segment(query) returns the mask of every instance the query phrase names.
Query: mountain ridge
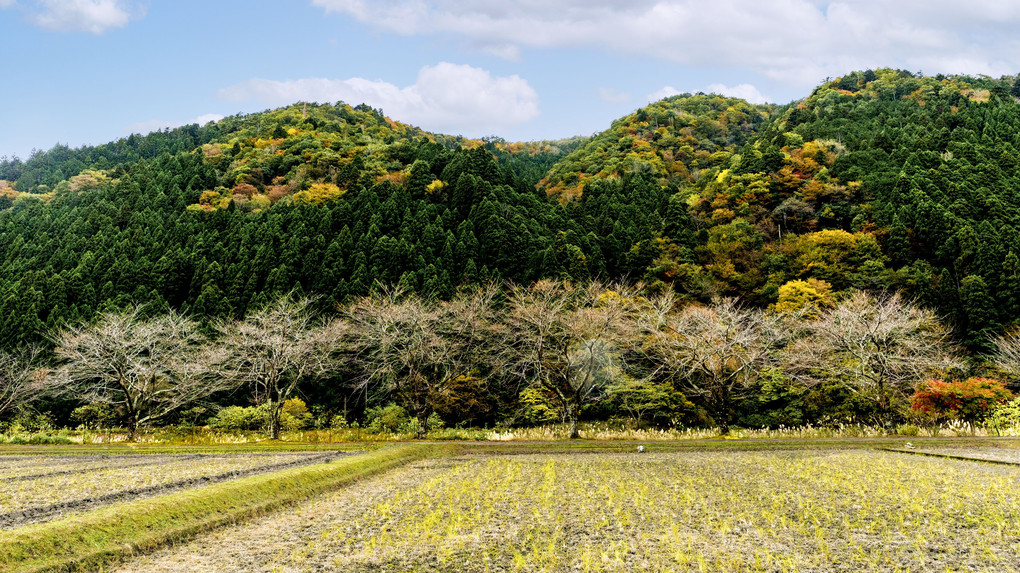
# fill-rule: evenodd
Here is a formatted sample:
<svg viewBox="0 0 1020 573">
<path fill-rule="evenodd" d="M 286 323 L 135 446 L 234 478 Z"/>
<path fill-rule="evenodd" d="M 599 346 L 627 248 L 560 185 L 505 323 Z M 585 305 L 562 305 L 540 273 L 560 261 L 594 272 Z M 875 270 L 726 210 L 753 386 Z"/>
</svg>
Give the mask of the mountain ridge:
<svg viewBox="0 0 1020 573">
<path fill-rule="evenodd" d="M 791 297 L 812 297 L 824 304 L 849 289 L 900 290 L 948 316 L 961 340 L 978 353 L 989 336 L 1020 318 L 1020 263 L 1012 248 L 1020 234 L 1020 108 L 1016 77 L 924 76 L 896 69 L 856 71 L 822 83 L 803 99 L 786 105 L 757 105 L 717 95 L 685 94 L 654 102 L 620 118 L 594 137 L 513 144 L 497 138 L 475 140 L 430 133 L 392 120 L 367 105 L 300 104 L 73 150 L 62 145 L 23 161 L 0 160 L 0 310 L 13 318 L 1 325 L 9 345 L 30 341 L 61 321 L 86 319 L 98 309 L 135 302 L 183 309 L 204 316 L 238 315 L 276 293 L 296 289 L 321 295 L 326 307 L 368 291 L 376 280 L 443 297 L 460 286 L 491 280 L 531 281 L 540 277 L 642 280 L 650 290 L 672 288 L 691 301 L 733 295 L 754 306 L 791 305 Z"/>
</svg>

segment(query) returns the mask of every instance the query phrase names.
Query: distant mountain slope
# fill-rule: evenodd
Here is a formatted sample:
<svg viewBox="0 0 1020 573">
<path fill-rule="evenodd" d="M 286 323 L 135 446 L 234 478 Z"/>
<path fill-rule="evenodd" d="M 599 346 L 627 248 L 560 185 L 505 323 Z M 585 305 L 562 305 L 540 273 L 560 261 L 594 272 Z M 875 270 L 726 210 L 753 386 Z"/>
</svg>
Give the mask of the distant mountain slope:
<svg viewBox="0 0 1020 573">
<path fill-rule="evenodd" d="M 672 271 L 690 282 L 690 273 L 713 290 L 764 303 L 777 300 L 781 287 L 795 280 L 818 280 L 837 292 L 846 288 L 901 289 L 942 310 L 954 320 L 962 340 L 978 349 L 989 334 L 1020 319 L 1020 277 L 1016 257 L 1020 203 L 1020 182 L 1016 169 L 1020 160 L 1020 106 L 1011 94 L 1016 92 L 1014 78 L 926 77 L 889 69 L 852 73 L 820 86 L 809 97 L 786 110 L 732 156 L 703 172 L 697 182 L 681 194 L 703 238 L 696 249 L 699 269 L 679 271 L 685 261 L 668 260 L 657 270 L 663 279 Z"/>
<path fill-rule="evenodd" d="M 626 173 L 649 173 L 661 184 L 689 183 L 696 180 L 700 170 L 715 164 L 721 157 L 717 153 L 731 151 L 755 136 L 757 130 L 777 111 L 777 105 L 754 106 L 743 100 L 715 95 L 693 95 L 687 94 L 670 97 L 648 105 L 614 122 L 609 129 L 597 135 L 554 165 L 540 184 L 551 194 L 565 199 L 578 196 L 586 183 L 594 180 L 620 177 Z"/>
<path fill-rule="evenodd" d="M 0 161 L 0 341 L 11 346 L 39 339 L 45 331 L 61 323 L 86 319 L 101 309 L 142 302 L 156 310 L 173 306 L 204 317 L 238 315 L 274 296 L 294 289 L 319 295 L 323 309 L 366 292 L 378 282 L 445 297 L 459 285 L 504 278 L 522 281 L 565 274 L 563 252 L 589 254 L 595 247 L 579 239 L 579 245 L 555 238 L 570 225 L 567 217 L 533 188 L 538 178 L 559 157 L 583 140 L 518 144 L 496 140 L 482 141 L 432 134 L 390 120 L 368 106 L 301 105 L 223 119 L 217 123 L 131 137 L 106 145 L 73 150 L 62 146 L 22 161 Z"/>
<path fill-rule="evenodd" d="M 542 277 L 642 280 L 650 290 L 672 288 L 693 301 L 733 295 L 747 304 L 791 308 L 810 300 L 823 306 L 848 289 L 901 290 L 950 317 L 961 341 L 977 352 L 985 348 L 988 336 L 1020 321 L 1020 108 L 1016 78 L 928 77 L 884 68 L 851 73 L 821 85 L 803 100 L 786 106 L 752 106 L 740 100 L 700 94 L 669 98 L 637 110 L 594 137 L 534 144 L 435 135 L 388 119 L 367 106 L 301 104 L 74 150 L 62 146 L 22 161 L 0 161 L 0 340 L 9 346 L 32 340 L 62 321 L 88 318 L 99 309 L 136 302 L 180 308 L 204 317 L 238 315 L 274 295 L 294 289 L 319 295 L 324 309 L 366 292 L 378 281 L 441 297 L 464 285 L 499 279 L 527 281 Z"/>
</svg>

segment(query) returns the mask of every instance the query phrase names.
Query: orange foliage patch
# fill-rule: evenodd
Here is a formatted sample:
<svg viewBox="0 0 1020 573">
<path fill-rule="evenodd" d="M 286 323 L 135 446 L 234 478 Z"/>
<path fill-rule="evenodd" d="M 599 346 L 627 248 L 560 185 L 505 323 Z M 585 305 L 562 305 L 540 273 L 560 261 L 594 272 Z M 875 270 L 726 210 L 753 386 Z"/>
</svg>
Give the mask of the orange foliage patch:
<svg viewBox="0 0 1020 573">
<path fill-rule="evenodd" d="M 388 181 L 393 184 L 399 186 L 406 184 L 407 178 L 407 174 L 403 172 L 394 172 L 378 176 L 374 179 L 376 183 L 381 183 L 385 181 Z"/>
<path fill-rule="evenodd" d="M 288 194 L 288 187 L 285 185 L 273 185 L 266 188 L 266 194 L 270 201 L 270 202 L 275 203 Z"/>
<path fill-rule="evenodd" d="M 240 196 L 246 198 L 250 198 L 259 192 L 258 191 L 257 188 L 250 184 L 246 183 L 242 183 L 237 185 L 233 188 L 232 193 L 235 196 Z"/>
</svg>

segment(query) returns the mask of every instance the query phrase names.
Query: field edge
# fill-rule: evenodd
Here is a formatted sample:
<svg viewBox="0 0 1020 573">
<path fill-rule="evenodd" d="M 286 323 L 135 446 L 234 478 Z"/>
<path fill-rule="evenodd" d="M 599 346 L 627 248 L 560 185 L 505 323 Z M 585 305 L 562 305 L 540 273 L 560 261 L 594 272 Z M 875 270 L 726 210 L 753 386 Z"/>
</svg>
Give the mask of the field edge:
<svg viewBox="0 0 1020 573">
<path fill-rule="evenodd" d="M 453 444 L 415 444 L 386 447 L 368 453 L 321 464 L 250 477 L 159 497 L 117 504 L 50 522 L 0 532 L 0 572 L 82 571 L 98 569 L 142 552 L 148 552 L 170 543 L 179 542 L 205 531 L 261 515 L 328 490 L 426 457 L 450 455 L 460 448 Z"/>
</svg>

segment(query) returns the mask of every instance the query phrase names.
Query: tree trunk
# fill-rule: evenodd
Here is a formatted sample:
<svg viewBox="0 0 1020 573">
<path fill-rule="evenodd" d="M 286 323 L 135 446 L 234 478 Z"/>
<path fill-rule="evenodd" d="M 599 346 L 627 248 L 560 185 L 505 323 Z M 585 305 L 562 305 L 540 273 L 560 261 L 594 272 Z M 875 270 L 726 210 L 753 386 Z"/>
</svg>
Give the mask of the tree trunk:
<svg viewBox="0 0 1020 573">
<path fill-rule="evenodd" d="M 272 406 L 270 410 L 270 436 L 272 440 L 280 440 L 280 421 L 282 413 L 283 405 L 281 401 L 272 402 Z"/>
<path fill-rule="evenodd" d="M 566 409 L 570 434 L 569 439 L 579 439 L 580 437 L 578 427 L 578 420 L 579 414 L 572 405 Z"/>
<path fill-rule="evenodd" d="M 891 404 L 891 399 L 883 382 L 880 380 L 878 384 L 879 398 L 879 404 L 880 414 L 887 433 L 892 429 L 893 419 L 893 414 Z"/>
<path fill-rule="evenodd" d="M 416 419 L 418 423 L 417 434 L 417 439 L 421 439 L 423 440 L 427 438 L 428 429 L 427 424 L 428 417 L 424 415 L 418 415 Z"/>
<path fill-rule="evenodd" d="M 128 424 L 128 431 L 127 442 L 134 442 L 136 441 L 138 425 L 137 416 L 133 415 L 129 417 Z"/>
<path fill-rule="evenodd" d="M 718 426 L 720 431 L 720 435 L 726 436 L 730 433 L 732 419 L 733 417 L 730 405 L 729 393 L 720 388 L 713 391 L 709 398 L 709 408 L 714 420 Z"/>
</svg>

